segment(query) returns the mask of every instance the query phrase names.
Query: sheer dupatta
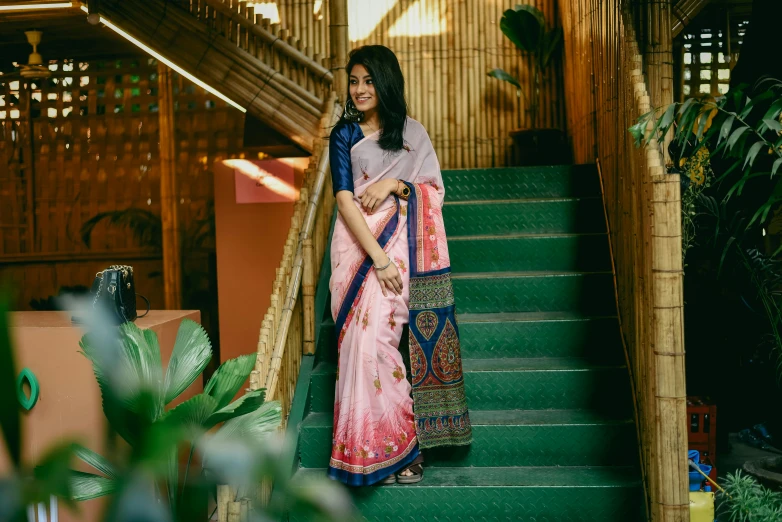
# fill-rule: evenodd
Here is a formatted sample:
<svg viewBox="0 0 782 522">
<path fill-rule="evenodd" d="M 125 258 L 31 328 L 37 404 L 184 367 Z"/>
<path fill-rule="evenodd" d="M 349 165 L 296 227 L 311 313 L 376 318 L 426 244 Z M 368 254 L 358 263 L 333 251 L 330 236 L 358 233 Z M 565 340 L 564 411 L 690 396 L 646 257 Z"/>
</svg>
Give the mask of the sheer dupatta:
<svg viewBox="0 0 782 522">
<path fill-rule="evenodd" d="M 409 297 L 410 357 L 415 434 L 419 448 L 469 444 L 472 438 L 463 380 L 458 327 L 456 320 L 447 243 L 442 214 L 444 190 L 439 163 L 426 131 L 420 123 L 408 117 L 404 135 L 403 150 L 392 152 L 381 149 L 374 135 L 369 135 L 353 146 L 350 156 L 356 200 L 369 186 L 383 179 L 398 179 L 406 183 L 412 191 L 406 203 L 395 196 L 388 197 L 371 216 L 361 212 L 385 252 L 391 252 L 399 236 L 406 236 L 409 255 L 408 268 L 395 259 L 400 270 L 409 269 Z M 367 297 L 363 296 L 368 278 L 374 277 L 371 260 L 339 219 L 337 223 L 332 244 L 332 315 L 335 319 L 339 350 L 347 337 L 352 338 L 351 330 L 361 326 L 358 317 L 366 313 Z M 340 421 L 345 422 L 347 405 L 337 397 L 335 408 L 335 427 Z M 342 442 L 334 440 L 338 448 Z M 404 229 L 408 234 L 399 234 Z"/>
</svg>

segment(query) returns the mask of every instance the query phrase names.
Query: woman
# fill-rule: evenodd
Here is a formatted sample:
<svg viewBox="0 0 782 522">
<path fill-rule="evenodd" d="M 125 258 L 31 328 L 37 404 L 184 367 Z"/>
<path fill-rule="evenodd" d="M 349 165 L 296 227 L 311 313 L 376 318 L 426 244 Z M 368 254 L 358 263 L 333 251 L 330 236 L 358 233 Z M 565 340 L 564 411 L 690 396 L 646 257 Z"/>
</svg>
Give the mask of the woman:
<svg viewBox="0 0 782 522">
<path fill-rule="evenodd" d="M 335 400 L 333 444 L 328 476 L 354 486 L 382 483 L 414 483 L 423 478 L 421 449 L 446 445 L 463 445 L 471 443 L 471 430 L 464 392 L 457 325 L 455 319 L 448 253 L 441 210 L 444 192 L 439 163 L 424 127 L 407 116 L 403 75 L 395 55 L 385 46 L 365 46 L 351 52 L 348 65 L 349 93 L 344 114 L 330 134 L 330 157 L 333 186 L 339 213 L 331 246 L 331 309 L 336 325 L 339 355 Z M 404 324 L 410 324 L 410 383 L 399 348 Z"/>
</svg>

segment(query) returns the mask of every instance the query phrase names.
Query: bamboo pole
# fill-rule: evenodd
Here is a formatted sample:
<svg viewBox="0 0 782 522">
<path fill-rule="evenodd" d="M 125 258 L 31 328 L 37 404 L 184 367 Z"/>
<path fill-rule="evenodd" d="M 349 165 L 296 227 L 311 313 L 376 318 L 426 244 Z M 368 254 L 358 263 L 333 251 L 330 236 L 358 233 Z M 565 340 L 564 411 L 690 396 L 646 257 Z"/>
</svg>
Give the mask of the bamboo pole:
<svg viewBox="0 0 782 522">
<path fill-rule="evenodd" d="M 181 310 L 181 270 L 178 209 L 178 189 L 176 167 L 173 86 L 172 73 L 168 66 L 159 61 L 158 68 L 159 102 L 159 129 L 161 220 L 162 224 L 164 298 L 166 310 Z"/>
<path fill-rule="evenodd" d="M 330 0 L 329 6 L 330 10 L 330 67 L 333 77 L 333 88 L 337 95 L 340 103 L 346 103 L 347 87 L 347 73 L 346 68 L 349 45 L 348 20 L 348 0 Z"/>
<path fill-rule="evenodd" d="M 311 238 L 304 240 L 304 270 L 302 291 L 303 299 L 303 320 L 304 324 L 303 339 L 303 354 L 311 355 L 315 353 L 314 339 L 315 331 L 315 287 L 314 270 L 315 260 L 313 254 L 313 242 Z"/>
</svg>

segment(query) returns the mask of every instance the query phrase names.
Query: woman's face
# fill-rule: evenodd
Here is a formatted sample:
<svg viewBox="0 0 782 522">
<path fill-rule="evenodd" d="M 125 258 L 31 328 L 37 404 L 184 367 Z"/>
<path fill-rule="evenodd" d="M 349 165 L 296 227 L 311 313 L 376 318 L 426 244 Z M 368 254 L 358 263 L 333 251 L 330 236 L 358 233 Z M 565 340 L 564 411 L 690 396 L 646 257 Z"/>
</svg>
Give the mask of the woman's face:
<svg viewBox="0 0 782 522">
<path fill-rule="evenodd" d="M 376 109 L 378 105 L 376 93 L 373 81 L 366 68 L 360 64 L 356 64 L 350 72 L 349 81 L 349 89 L 350 95 L 355 105 L 358 110 L 366 113 Z"/>
</svg>

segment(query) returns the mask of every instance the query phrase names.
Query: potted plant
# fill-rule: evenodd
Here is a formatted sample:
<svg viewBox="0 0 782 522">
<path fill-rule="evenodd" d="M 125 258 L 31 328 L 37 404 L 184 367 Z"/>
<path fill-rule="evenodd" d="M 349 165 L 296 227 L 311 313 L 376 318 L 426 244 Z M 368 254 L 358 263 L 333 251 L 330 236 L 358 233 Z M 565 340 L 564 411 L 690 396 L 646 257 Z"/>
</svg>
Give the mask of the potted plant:
<svg viewBox="0 0 782 522">
<path fill-rule="evenodd" d="M 540 88 L 542 76 L 551 63 L 552 59 L 559 50 L 563 40 L 562 28 L 547 29 L 543 13 L 532 5 L 516 5 L 514 9 L 509 9 L 504 12 L 500 24 L 500 28 L 507 38 L 521 51 L 532 54 L 534 64 L 531 93 L 525 93 L 519 81 L 509 73 L 498 67 L 487 74 L 516 86 L 518 98 L 524 98 L 525 111 L 529 113 L 532 128 L 527 129 L 517 128 L 510 133 L 515 149 L 515 165 L 526 165 L 555 164 L 569 161 L 569 154 L 563 131 L 555 128 L 543 128 L 539 126 L 540 104 Z M 521 124 L 521 115 L 519 114 L 519 127 Z"/>
</svg>

